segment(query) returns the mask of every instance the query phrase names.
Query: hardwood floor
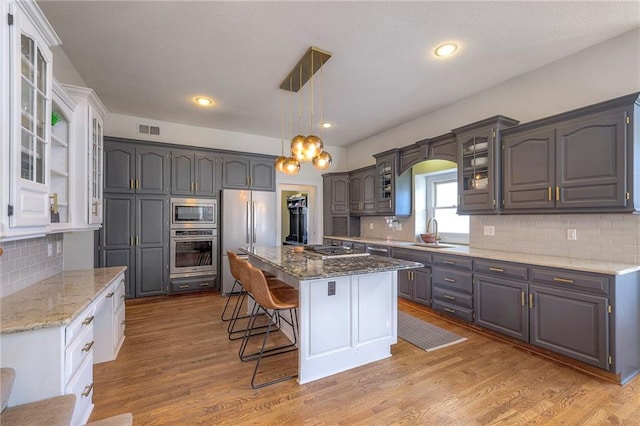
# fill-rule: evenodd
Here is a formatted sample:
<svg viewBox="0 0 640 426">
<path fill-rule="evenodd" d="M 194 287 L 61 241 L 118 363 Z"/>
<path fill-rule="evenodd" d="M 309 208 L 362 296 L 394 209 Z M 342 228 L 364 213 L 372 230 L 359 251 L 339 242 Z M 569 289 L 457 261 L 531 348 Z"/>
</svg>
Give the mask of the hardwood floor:
<svg viewBox="0 0 640 426">
<path fill-rule="evenodd" d="M 133 413 L 135 425 L 246 424 L 315 424 L 324 425 L 379 424 L 480 425 L 495 424 L 640 425 L 640 377 L 623 387 L 592 376 L 439 318 L 413 304 L 401 302 L 400 309 L 468 338 L 466 342 L 431 352 L 425 352 L 399 338 L 390 358 L 301 386 L 292 380 L 254 391 L 249 384 L 254 364 L 240 362 L 237 353 L 239 341 L 230 342 L 220 315 L 225 300 L 216 292 L 144 301 L 126 301 L 126 339 L 116 361 L 96 365 L 94 369 L 94 408 L 91 421 L 126 412 Z M 289 374 L 296 361 L 294 355 L 285 360 L 276 356 L 270 359 L 272 369 Z"/>
</svg>

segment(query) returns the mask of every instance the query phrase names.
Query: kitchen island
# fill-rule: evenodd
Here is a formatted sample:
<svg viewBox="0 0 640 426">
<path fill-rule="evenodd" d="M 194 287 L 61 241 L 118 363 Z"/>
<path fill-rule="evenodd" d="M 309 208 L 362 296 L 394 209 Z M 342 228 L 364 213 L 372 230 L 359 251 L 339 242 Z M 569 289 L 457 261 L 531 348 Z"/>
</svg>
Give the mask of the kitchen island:
<svg viewBox="0 0 640 426">
<path fill-rule="evenodd" d="M 419 263 L 371 255 L 326 258 L 310 252 L 295 253 L 290 246 L 256 247 L 252 250 L 240 249 L 247 254 L 253 265 L 274 275 L 278 278 L 299 290 L 299 321 L 298 382 L 303 384 L 391 356 L 391 345 L 397 343 L 397 270 L 422 267 Z"/>
</svg>

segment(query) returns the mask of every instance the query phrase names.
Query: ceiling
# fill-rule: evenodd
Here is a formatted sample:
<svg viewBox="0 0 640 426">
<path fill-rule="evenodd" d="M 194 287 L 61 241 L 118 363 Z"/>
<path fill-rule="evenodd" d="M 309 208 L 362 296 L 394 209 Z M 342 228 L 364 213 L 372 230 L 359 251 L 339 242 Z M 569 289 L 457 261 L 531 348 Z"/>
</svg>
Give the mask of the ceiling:
<svg viewBox="0 0 640 426">
<path fill-rule="evenodd" d="M 284 115 L 285 139 L 291 138 L 290 121 L 298 131 L 299 96 L 280 90 L 279 86 L 311 45 L 333 53 L 331 58 L 322 68 L 322 91 L 318 72 L 315 77 L 314 126 L 319 122 L 321 109 L 325 120 L 336 125 L 323 133 L 325 144 L 345 147 L 372 135 L 438 109 L 524 73 L 640 26 L 640 1 L 474 2 L 341 2 L 317 1 L 312 2 L 124 1 L 45 1 L 37 2 L 62 40 L 64 51 L 89 87 L 94 89 L 110 112 L 173 122 L 281 138 Z M 449 59 L 437 59 L 431 51 L 443 41 L 456 41 L 461 48 Z M 303 87 L 302 134 L 309 133 L 309 83 Z M 213 107 L 201 108 L 191 100 L 197 95 L 206 95 L 216 100 Z"/>
</svg>

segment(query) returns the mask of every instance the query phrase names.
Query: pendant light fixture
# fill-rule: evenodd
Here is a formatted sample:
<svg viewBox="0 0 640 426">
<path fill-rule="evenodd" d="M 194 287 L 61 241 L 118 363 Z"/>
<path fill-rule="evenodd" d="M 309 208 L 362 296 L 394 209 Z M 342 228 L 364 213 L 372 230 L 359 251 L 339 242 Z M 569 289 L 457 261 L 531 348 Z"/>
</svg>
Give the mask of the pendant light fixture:
<svg viewBox="0 0 640 426">
<path fill-rule="evenodd" d="M 274 163 L 275 169 L 280 172 L 285 172 L 285 162 L 287 158 L 284 154 L 284 128 L 285 124 L 284 113 L 285 109 L 284 108 L 284 96 L 285 95 L 281 94 L 281 156 L 277 157 Z"/>
<path fill-rule="evenodd" d="M 326 170 L 331 166 L 332 160 L 330 154 L 324 150 L 324 145 L 322 138 L 313 134 L 314 122 L 313 114 L 314 102 L 314 82 L 313 76 L 324 64 L 331 57 L 330 53 L 311 46 L 280 86 L 281 90 L 288 90 L 293 93 L 298 93 L 298 134 L 291 139 L 291 157 L 281 160 L 284 154 L 276 160 L 276 169 L 280 171 L 279 165 L 282 164 L 282 172 L 290 174 L 296 174 L 300 168 L 300 162 L 312 162 L 317 169 Z M 309 115 L 309 135 L 305 137 L 301 131 L 303 98 L 301 88 L 310 80 L 309 96 L 310 100 Z M 321 87 L 321 120 L 323 112 L 323 81 Z M 319 134 L 323 134 L 322 127 Z M 293 114 L 293 102 L 292 104 L 292 116 Z"/>
</svg>

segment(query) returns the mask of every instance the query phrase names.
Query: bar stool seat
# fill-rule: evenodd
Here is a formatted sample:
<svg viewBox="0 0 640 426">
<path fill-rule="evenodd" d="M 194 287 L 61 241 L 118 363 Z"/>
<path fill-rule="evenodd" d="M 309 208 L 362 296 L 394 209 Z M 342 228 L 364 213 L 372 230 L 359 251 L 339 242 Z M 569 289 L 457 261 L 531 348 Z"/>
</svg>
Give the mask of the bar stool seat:
<svg viewBox="0 0 640 426">
<path fill-rule="evenodd" d="M 256 363 L 251 382 L 252 388 L 256 389 L 297 377 L 297 373 L 280 377 L 261 383 L 256 383 L 256 376 L 260 368 L 261 361 L 264 357 L 282 354 L 296 350 L 297 338 L 298 333 L 297 312 L 299 296 L 298 290 L 291 287 L 270 288 L 268 281 L 264 276 L 261 271 L 247 262 L 245 266 L 246 281 L 250 287 L 250 291 L 257 304 L 254 309 L 262 309 L 270 313 L 272 319 L 267 325 L 267 329 L 264 336 L 260 350 L 254 354 L 246 356 L 246 359 L 255 359 Z M 266 349 L 268 339 L 273 325 L 279 325 L 281 319 L 291 325 L 294 339 L 292 343 L 272 348 Z M 252 331 L 255 325 L 256 317 L 252 317 L 242 345 L 243 353 L 248 341 L 252 336 Z M 290 322 L 281 316 L 281 311 L 289 311 Z"/>
</svg>

